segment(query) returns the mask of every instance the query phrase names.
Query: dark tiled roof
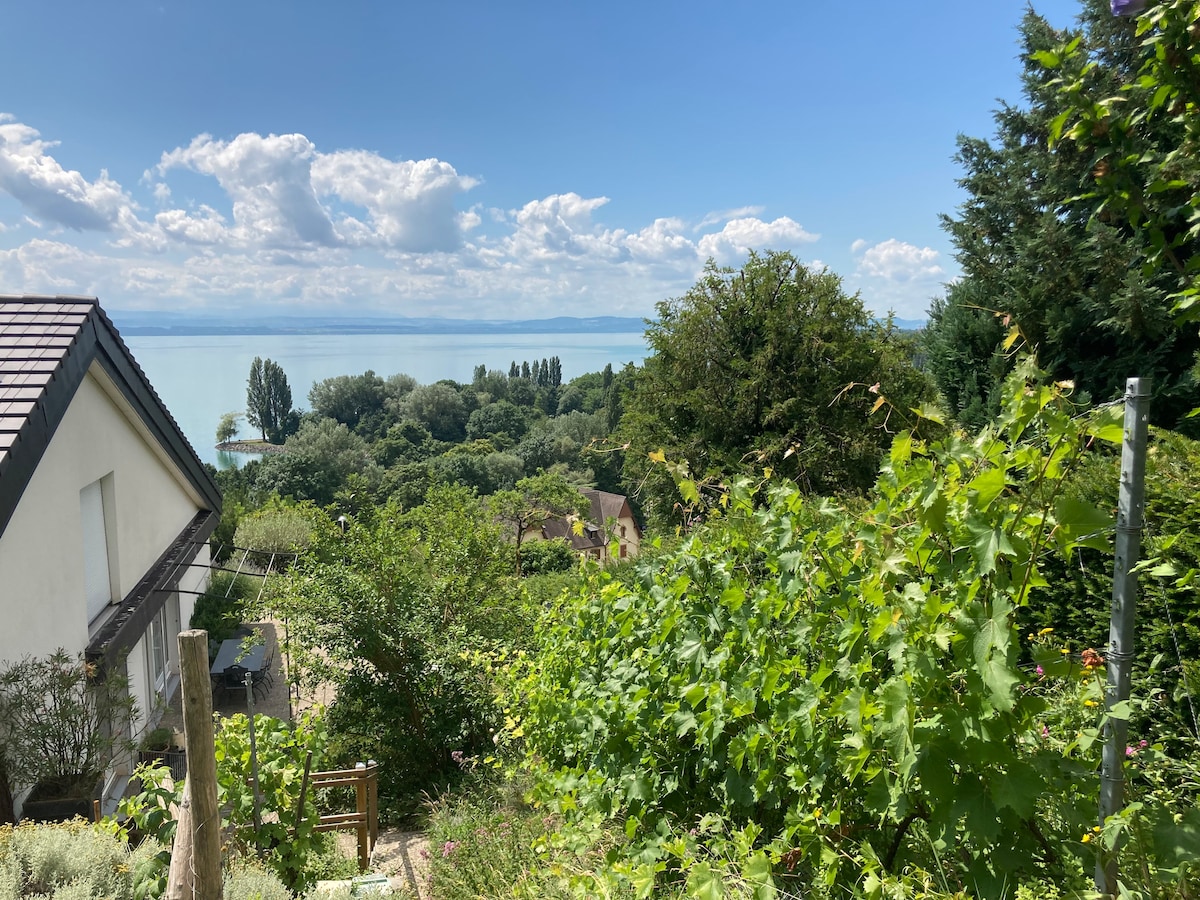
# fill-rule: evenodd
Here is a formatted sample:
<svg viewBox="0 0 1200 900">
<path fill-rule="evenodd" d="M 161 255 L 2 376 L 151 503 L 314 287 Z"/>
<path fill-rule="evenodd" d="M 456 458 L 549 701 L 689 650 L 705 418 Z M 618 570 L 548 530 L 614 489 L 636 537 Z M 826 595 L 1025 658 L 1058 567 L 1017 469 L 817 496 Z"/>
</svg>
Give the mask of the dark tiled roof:
<svg viewBox="0 0 1200 900">
<path fill-rule="evenodd" d="M 566 540 L 577 552 L 603 547 L 606 543 L 604 525 L 610 519 L 618 519 L 624 514 L 632 516 L 626 496 L 597 490 L 583 490 L 582 494 L 590 502 L 590 512 L 581 532 L 575 532 L 574 523 L 564 518 L 555 518 L 547 520 L 542 527 L 542 533 L 544 538 Z"/>
<path fill-rule="evenodd" d="M 217 487 L 95 298 L 0 295 L 0 530 L 2 534 L 79 385 L 93 361 L 101 364 L 146 426 L 215 513 L 220 511 L 221 498 Z"/>
</svg>

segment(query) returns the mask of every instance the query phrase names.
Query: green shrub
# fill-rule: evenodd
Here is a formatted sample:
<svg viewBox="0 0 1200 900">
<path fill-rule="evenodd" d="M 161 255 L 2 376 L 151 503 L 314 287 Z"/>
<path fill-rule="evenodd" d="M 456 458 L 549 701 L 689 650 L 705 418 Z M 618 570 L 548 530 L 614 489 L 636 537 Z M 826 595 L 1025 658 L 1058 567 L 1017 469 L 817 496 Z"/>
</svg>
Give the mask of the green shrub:
<svg viewBox="0 0 1200 900">
<path fill-rule="evenodd" d="M 1147 572 L 1140 577 L 1134 646 L 1133 687 L 1137 694 L 1158 699 L 1150 715 L 1137 715 L 1134 725 L 1152 739 L 1199 732 L 1196 716 L 1200 706 L 1200 598 L 1191 579 L 1200 567 L 1200 455 L 1200 442 L 1172 433 L 1152 428 L 1146 473 L 1145 518 L 1142 558 L 1157 557 L 1177 575 L 1159 578 Z M 1079 548 L 1069 556 L 1049 559 L 1042 570 L 1047 583 L 1033 590 L 1028 607 L 1021 612 L 1022 630 L 1035 631 L 1051 626 L 1062 641 L 1079 650 L 1092 646 L 1104 654 L 1108 641 L 1112 588 L 1113 554 L 1110 540 L 1106 549 Z M 1120 457 L 1115 451 L 1093 455 L 1084 461 L 1064 488 L 1068 497 L 1115 511 L 1120 475 Z"/>
<path fill-rule="evenodd" d="M 286 505 L 275 502 L 240 520 L 234 539 L 235 546 L 250 551 L 247 558 L 253 564 L 264 569 L 282 570 L 287 568 L 295 554 L 307 548 L 311 544 L 315 513 L 311 507 Z"/>
<path fill-rule="evenodd" d="M 224 877 L 223 892 L 224 900 L 292 900 L 293 894 L 274 872 L 246 859 L 240 859 L 228 867 Z"/>
<path fill-rule="evenodd" d="M 459 772 L 451 754 L 479 755 L 493 747 L 493 735 L 504 719 L 495 703 L 494 669 L 489 661 L 531 631 L 520 582 L 511 573 L 511 557 L 496 522 L 468 490 L 441 485 L 431 490 L 425 504 L 407 512 L 394 505 L 364 509 L 345 529 L 323 517 L 312 549 L 279 584 L 271 605 L 288 620 L 292 666 L 304 687 L 333 683 L 337 694 L 328 712 L 331 757 L 345 765 L 374 758 L 380 765 L 381 811 L 414 812 L 422 794 L 454 782 Z"/>
<path fill-rule="evenodd" d="M 527 542 L 522 545 L 521 562 L 522 574 L 526 576 L 543 575 L 568 572 L 579 565 L 579 556 L 565 540 L 536 540 Z"/>
<path fill-rule="evenodd" d="M 58 900 L 74 900 L 78 898 L 104 898 L 114 900 L 133 900 L 144 886 L 143 881 L 156 875 L 155 859 L 161 848 L 154 840 L 147 840 L 134 850 L 119 835 L 77 819 L 73 822 L 0 827 L 0 900 L 38 896 Z"/>
<path fill-rule="evenodd" d="M 261 580 L 257 577 L 225 571 L 218 571 L 213 574 L 208 587 L 196 601 L 190 621 L 190 628 L 207 630 L 210 647 L 217 647 L 222 641 L 231 638 L 248 613 L 248 602 L 257 596 Z"/>
</svg>

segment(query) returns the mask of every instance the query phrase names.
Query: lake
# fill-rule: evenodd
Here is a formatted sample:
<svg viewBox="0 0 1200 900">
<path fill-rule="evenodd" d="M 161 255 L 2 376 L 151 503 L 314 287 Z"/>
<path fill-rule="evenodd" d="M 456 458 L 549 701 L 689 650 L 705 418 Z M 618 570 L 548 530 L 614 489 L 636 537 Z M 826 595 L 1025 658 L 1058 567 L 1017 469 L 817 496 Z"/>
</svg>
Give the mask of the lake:
<svg viewBox="0 0 1200 900">
<path fill-rule="evenodd" d="M 565 382 L 584 373 L 602 370 L 610 362 L 616 370 L 628 362 L 640 364 L 648 352 L 642 335 L 625 333 L 479 335 L 475 334 L 369 334 L 347 335 L 317 334 L 191 336 L 128 336 L 123 339 L 202 460 L 224 469 L 239 464 L 246 456 L 219 452 L 214 448 L 216 428 L 221 414 L 245 410 L 247 377 L 255 356 L 275 360 L 286 373 L 296 408 L 308 409 L 307 395 L 313 383 L 333 376 L 361 374 L 369 369 L 383 377 L 405 372 L 424 385 L 445 379 L 469 383 L 478 364 L 508 372 L 510 363 L 559 356 Z M 240 437 L 258 437 L 243 421 Z"/>
</svg>

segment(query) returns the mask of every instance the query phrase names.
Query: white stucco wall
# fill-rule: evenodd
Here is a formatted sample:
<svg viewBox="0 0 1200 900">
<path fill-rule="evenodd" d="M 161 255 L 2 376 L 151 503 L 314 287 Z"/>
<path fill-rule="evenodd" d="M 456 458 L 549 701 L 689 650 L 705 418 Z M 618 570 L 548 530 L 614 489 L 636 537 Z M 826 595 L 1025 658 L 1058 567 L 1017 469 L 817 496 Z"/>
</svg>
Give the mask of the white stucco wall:
<svg viewBox="0 0 1200 900">
<path fill-rule="evenodd" d="M 84 593 L 80 489 L 111 474 L 112 503 L 105 502 L 116 602 L 131 590 L 169 544 L 205 504 L 154 441 L 103 370 L 94 364 L 75 394 L 0 540 L 0 661 L 47 654 L 60 646 L 74 653 L 86 648 L 90 633 Z"/>
</svg>

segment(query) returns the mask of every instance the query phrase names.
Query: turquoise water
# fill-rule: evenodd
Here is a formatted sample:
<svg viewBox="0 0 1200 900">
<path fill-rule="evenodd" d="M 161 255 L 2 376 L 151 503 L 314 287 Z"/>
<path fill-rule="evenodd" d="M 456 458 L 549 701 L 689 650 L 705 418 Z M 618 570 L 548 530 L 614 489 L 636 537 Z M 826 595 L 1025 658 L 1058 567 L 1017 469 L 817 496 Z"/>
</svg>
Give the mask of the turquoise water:
<svg viewBox="0 0 1200 900">
<path fill-rule="evenodd" d="M 129 336 L 123 339 L 202 460 L 224 468 L 239 464 L 246 456 L 216 452 L 214 433 L 222 413 L 245 410 L 247 373 L 255 356 L 272 359 L 282 366 L 292 389 L 294 406 L 306 410 L 308 392 L 314 382 L 338 375 L 360 374 L 369 369 L 383 377 L 404 372 L 425 385 L 445 378 L 468 383 L 477 364 L 507 372 L 510 363 L 560 356 L 564 382 L 579 375 L 600 370 L 610 363 L 617 369 L 629 361 L 640 365 L 647 352 L 641 334 L 362 335 Z M 239 437 L 257 437 L 244 422 Z"/>
</svg>

